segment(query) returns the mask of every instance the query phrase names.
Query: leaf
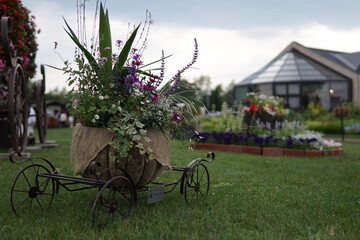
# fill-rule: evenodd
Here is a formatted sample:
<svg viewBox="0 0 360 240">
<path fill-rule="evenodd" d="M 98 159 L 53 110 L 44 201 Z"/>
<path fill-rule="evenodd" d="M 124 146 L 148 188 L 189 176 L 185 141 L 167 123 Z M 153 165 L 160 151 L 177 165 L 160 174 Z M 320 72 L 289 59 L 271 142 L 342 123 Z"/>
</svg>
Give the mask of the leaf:
<svg viewBox="0 0 360 240">
<path fill-rule="evenodd" d="M 165 57 L 160 59 L 147 64 L 143 65 L 140 67 L 138 68 L 140 69 L 148 66 L 154 64 L 163 60 L 164 59 L 166 59 L 172 56 L 172 55 L 172 54 Z"/>
<path fill-rule="evenodd" d="M 136 36 L 138 30 L 140 26 L 140 23 L 138 26 L 133 32 L 130 37 L 125 44 L 118 58 L 118 60 L 116 64 L 115 65 L 116 69 L 122 69 L 128 57 L 128 55 L 131 49 L 132 44 Z"/>
<path fill-rule="evenodd" d="M 84 54 L 86 58 L 87 58 L 89 62 L 93 67 L 93 68 L 97 69 L 99 67 L 97 63 L 94 58 L 88 50 L 83 46 L 82 45 L 75 34 L 71 28 L 68 24 L 64 17 L 63 18 L 65 23 L 69 31 L 67 31 L 64 27 L 64 29 L 66 32 L 74 42 L 80 49 Z"/>
<path fill-rule="evenodd" d="M 150 142 L 151 140 L 151 139 L 147 137 L 143 137 L 146 142 Z"/>
<path fill-rule="evenodd" d="M 140 133 L 143 135 L 144 135 L 148 132 L 144 129 L 140 129 Z"/>
<path fill-rule="evenodd" d="M 139 141 L 141 139 L 140 135 L 134 135 L 132 139 L 134 141 Z"/>
<path fill-rule="evenodd" d="M 107 59 L 106 63 L 105 64 L 105 68 L 107 71 L 111 71 L 111 64 L 112 58 L 111 53 L 112 55 L 111 44 L 111 32 L 110 27 L 108 14 L 108 10 L 106 10 L 106 15 L 103 8 L 102 3 L 100 5 L 99 30 L 99 45 L 100 49 L 101 57 L 106 57 Z M 105 50 L 106 47 L 110 47 L 110 49 L 106 51 Z"/>
<path fill-rule="evenodd" d="M 135 123 L 138 128 L 143 128 L 145 125 L 139 121 L 135 121 L 137 122 Z"/>
</svg>

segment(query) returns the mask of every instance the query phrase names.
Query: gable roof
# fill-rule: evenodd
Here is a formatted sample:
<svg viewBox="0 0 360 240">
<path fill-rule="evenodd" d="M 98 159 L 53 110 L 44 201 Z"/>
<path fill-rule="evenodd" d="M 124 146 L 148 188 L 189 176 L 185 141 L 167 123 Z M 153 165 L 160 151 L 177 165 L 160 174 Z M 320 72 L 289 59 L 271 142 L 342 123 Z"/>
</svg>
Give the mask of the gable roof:
<svg viewBox="0 0 360 240">
<path fill-rule="evenodd" d="M 277 82 L 284 81 L 288 82 L 293 81 L 311 81 L 344 80 L 349 78 L 352 79 L 360 73 L 360 52 L 350 53 L 341 52 L 312 48 L 308 48 L 296 42 L 292 42 L 279 54 L 263 68 L 244 79 L 236 85 L 242 85 Z"/>
</svg>

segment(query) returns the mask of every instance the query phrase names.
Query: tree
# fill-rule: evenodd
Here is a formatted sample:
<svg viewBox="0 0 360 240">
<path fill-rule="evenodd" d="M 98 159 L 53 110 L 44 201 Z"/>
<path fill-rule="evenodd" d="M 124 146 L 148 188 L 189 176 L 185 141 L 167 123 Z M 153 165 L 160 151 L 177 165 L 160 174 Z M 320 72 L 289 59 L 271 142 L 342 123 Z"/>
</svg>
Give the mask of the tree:
<svg viewBox="0 0 360 240">
<path fill-rule="evenodd" d="M 221 84 L 218 85 L 214 88 L 216 89 L 211 90 L 210 95 L 210 102 L 211 110 L 214 111 L 221 111 L 221 108 L 222 104 L 225 100 L 223 93 L 222 87 Z"/>
</svg>

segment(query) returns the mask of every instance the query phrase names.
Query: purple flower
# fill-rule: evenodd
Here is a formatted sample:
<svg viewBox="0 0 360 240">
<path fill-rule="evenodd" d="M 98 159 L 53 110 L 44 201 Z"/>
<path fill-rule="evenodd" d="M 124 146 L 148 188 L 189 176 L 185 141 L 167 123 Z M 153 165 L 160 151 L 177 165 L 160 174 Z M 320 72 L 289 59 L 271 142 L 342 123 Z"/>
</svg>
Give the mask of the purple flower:
<svg viewBox="0 0 360 240">
<path fill-rule="evenodd" d="M 111 49 L 110 47 L 105 47 L 104 50 L 107 51 Z"/>
<path fill-rule="evenodd" d="M 178 113 L 174 112 L 172 116 L 174 123 L 175 121 L 178 125 L 181 121 L 181 117 Z"/>
<path fill-rule="evenodd" d="M 292 144 L 293 146 L 293 140 L 291 136 L 288 136 L 287 141 L 286 140 L 287 145 L 291 146 Z"/>
<path fill-rule="evenodd" d="M 121 40 L 117 40 L 116 42 L 116 46 L 119 47 L 121 46 L 119 45 L 121 45 L 123 41 Z"/>
</svg>

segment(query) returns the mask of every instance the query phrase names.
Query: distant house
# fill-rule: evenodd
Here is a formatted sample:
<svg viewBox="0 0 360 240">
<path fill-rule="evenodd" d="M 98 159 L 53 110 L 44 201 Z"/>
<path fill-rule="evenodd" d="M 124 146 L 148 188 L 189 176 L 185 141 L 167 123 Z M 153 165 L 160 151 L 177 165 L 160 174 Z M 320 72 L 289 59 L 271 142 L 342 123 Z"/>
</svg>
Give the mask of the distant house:
<svg viewBox="0 0 360 240">
<path fill-rule="evenodd" d="M 54 100 L 48 100 L 50 101 L 46 101 L 47 123 L 48 127 L 52 128 L 54 127 L 58 127 L 59 123 L 58 124 L 59 119 L 56 118 L 58 118 L 57 113 L 65 112 L 67 111 L 65 103 Z"/>
<path fill-rule="evenodd" d="M 246 100 L 246 92 L 260 92 L 269 95 L 279 96 L 283 97 L 287 106 L 291 108 L 305 108 L 311 102 L 319 103 L 327 109 L 331 109 L 337 105 L 345 101 L 355 101 L 359 107 L 360 103 L 360 52 L 350 53 L 339 52 L 306 47 L 296 42 L 291 42 L 283 51 L 264 67 L 235 85 L 234 94 L 235 100 L 239 101 Z"/>
</svg>

